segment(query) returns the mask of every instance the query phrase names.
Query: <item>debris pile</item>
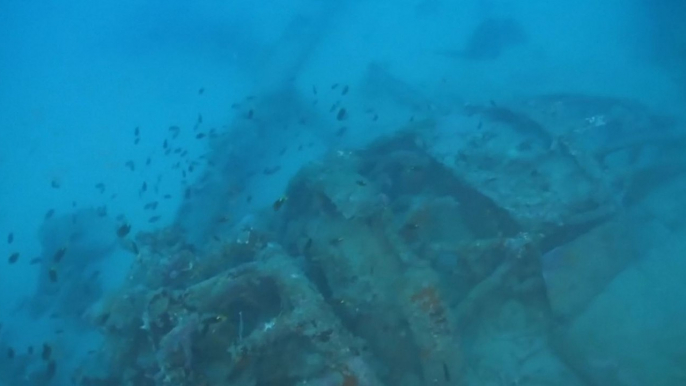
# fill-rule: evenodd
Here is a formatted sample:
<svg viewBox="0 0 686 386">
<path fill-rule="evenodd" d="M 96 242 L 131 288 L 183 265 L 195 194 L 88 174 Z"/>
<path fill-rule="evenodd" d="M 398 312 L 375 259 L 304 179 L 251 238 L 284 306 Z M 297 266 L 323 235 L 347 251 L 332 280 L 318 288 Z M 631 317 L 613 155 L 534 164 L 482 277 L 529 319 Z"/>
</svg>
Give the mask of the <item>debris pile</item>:
<svg viewBox="0 0 686 386">
<path fill-rule="evenodd" d="M 638 248 L 624 242 L 635 238 L 624 217 L 645 194 L 636 183 L 646 168 L 657 168 L 673 156 L 671 144 L 682 139 L 665 122 L 623 101 L 554 95 L 513 104 L 513 108 L 469 106 L 450 120 L 415 122 L 398 134 L 378 140 L 361 150 L 338 150 L 304 168 L 292 179 L 282 199 L 249 222 L 237 223 L 203 247 L 191 245 L 175 227 L 136 237 L 138 256 L 124 287 L 90 311 L 106 338 L 103 349 L 82 365 L 74 379 L 81 385 L 328 385 L 345 386 L 390 385 L 586 385 L 590 381 L 619 386 L 630 384 L 589 369 L 601 362 L 614 369 L 622 367 L 619 360 L 583 363 L 564 341 L 575 337 L 576 322 L 620 275 L 637 261 Z M 641 144 L 591 141 L 588 136 L 607 137 L 619 129 L 641 139 Z M 686 170 L 674 164 L 660 182 L 666 183 Z M 669 140 L 644 141 L 652 131 Z"/>
</svg>

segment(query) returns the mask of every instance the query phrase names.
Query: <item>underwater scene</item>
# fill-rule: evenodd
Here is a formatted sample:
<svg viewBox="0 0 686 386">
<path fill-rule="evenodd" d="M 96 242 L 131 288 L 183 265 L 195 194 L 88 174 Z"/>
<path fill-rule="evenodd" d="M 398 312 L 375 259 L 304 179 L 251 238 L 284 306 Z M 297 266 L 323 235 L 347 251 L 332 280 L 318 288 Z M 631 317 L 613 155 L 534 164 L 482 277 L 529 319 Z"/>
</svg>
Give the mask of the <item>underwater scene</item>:
<svg viewBox="0 0 686 386">
<path fill-rule="evenodd" d="M 686 0 L 202 0 L 96 1 L 0 0 L 0 386 L 686 386 L 686 22 Z"/>
</svg>

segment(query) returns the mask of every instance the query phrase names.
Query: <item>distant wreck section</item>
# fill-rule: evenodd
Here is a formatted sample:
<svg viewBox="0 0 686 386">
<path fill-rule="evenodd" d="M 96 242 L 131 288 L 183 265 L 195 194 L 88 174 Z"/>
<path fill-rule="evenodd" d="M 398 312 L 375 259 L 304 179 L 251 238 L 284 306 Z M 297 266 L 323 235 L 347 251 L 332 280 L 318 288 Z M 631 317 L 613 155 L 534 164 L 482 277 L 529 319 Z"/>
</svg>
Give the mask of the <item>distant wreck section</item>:
<svg viewBox="0 0 686 386">
<path fill-rule="evenodd" d="M 360 150 L 339 150 L 303 168 L 291 181 L 283 199 L 249 221 L 236 226 L 199 252 L 174 228 L 138 235 L 139 257 L 124 288 L 101 303 L 92 320 L 106 336 L 106 343 L 72 378 L 80 385 L 299 385 L 324 386 L 429 385 L 671 385 L 684 383 L 683 366 L 668 366 L 686 357 L 686 347 L 659 335 L 684 336 L 682 296 L 666 301 L 650 284 L 662 272 L 685 272 L 685 263 L 673 257 L 686 238 L 685 202 L 686 160 L 683 153 L 686 137 L 673 123 L 627 101 L 555 94 L 507 105 L 469 106 L 445 118 L 417 122 Z M 686 290 L 683 280 L 661 281 L 668 291 Z M 646 337 L 640 328 L 650 320 L 653 337 Z M 652 314 L 644 321 L 634 307 L 646 309 Z M 659 297 L 670 306 L 650 306 Z M 633 288 L 631 299 L 620 288 Z M 627 350 L 627 334 L 634 349 Z M 660 208 L 648 203 L 660 199 Z"/>
</svg>

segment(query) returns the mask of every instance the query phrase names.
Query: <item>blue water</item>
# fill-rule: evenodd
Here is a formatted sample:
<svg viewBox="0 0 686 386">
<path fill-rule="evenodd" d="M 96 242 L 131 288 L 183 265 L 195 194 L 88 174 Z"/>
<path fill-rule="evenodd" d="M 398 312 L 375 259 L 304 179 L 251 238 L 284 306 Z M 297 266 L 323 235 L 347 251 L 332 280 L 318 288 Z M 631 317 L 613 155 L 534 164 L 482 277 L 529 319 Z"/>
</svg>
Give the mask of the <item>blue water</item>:
<svg viewBox="0 0 686 386">
<path fill-rule="evenodd" d="M 396 385 L 686 385 L 684 250 L 686 237 L 686 157 L 680 150 L 686 136 L 686 27 L 681 24 L 686 6 L 678 1 L 409 0 L 117 1 L 0 0 L 0 377 L 0 385 L 190 384 L 199 385 Z M 214 307 L 198 300 L 199 310 L 177 305 L 159 326 L 146 327 L 151 298 L 165 289 L 179 296 L 201 281 L 251 264 L 270 273 L 270 247 L 292 260 L 293 287 L 304 277 L 323 305 L 298 308 L 303 314 L 332 323 L 335 339 L 312 345 L 311 336 L 282 321 L 298 314 L 272 297 L 288 298 L 285 288 L 260 288 L 252 297 Z M 363 354 L 333 356 L 326 346 L 348 341 Z M 280 334 L 303 333 L 305 338 L 261 341 L 272 329 Z M 437 309 L 446 314 L 445 329 L 434 331 Z M 249 360 L 235 353 L 256 339 Z M 147 306 L 113 303 L 129 296 Z M 218 370 L 230 353 L 231 369 Z M 414 140 L 397 139 L 409 130 Z"/>
</svg>

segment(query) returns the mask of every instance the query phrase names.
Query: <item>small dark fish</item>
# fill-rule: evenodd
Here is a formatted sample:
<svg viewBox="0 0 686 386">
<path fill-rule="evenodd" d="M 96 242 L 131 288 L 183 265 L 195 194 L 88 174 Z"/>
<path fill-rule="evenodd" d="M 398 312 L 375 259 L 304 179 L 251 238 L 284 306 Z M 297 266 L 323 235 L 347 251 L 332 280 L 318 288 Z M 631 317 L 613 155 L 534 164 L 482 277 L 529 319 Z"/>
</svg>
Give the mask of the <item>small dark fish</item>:
<svg viewBox="0 0 686 386">
<path fill-rule="evenodd" d="M 158 201 L 152 201 L 154 202 L 150 202 L 144 205 L 144 210 L 156 210 L 156 209 L 158 206 Z"/>
<path fill-rule="evenodd" d="M 278 172 L 281 168 L 280 166 L 276 165 L 277 166 L 269 167 L 268 167 L 263 170 L 263 174 L 266 175 L 272 175 Z"/>
<path fill-rule="evenodd" d="M 490 101 L 489 99 L 489 102 L 491 106 L 491 107 L 495 108 L 498 107 L 495 101 L 491 99 Z"/>
<path fill-rule="evenodd" d="M 44 346 L 42 347 L 41 357 L 44 361 L 48 361 L 50 359 L 52 352 L 52 347 L 46 343 L 42 345 Z"/>
<path fill-rule="evenodd" d="M 338 83 L 333 83 L 335 84 L 332 84 L 331 88 L 332 90 L 336 89 L 339 85 Z"/>
<path fill-rule="evenodd" d="M 27 351 L 27 352 L 29 355 L 33 355 L 34 351 L 34 347 L 32 346 L 28 346 Z"/>
<path fill-rule="evenodd" d="M 357 180 L 356 183 L 357 185 L 361 186 L 365 186 L 368 184 L 363 180 Z"/>
<path fill-rule="evenodd" d="M 105 312 L 105 313 L 101 315 L 98 321 L 99 325 L 103 325 L 106 324 L 109 319 L 111 315 L 110 312 Z"/>
<path fill-rule="evenodd" d="M 196 134 L 195 138 L 197 139 L 201 139 L 205 137 L 207 135 L 204 133 L 200 133 Z"/>
<path fill-rule="evenodd" d="M 330 245 L 335 246 L 339 245 L 344 239 L 343 237 L 340 237 L 332 239 L 329 241 Z"/>
<path fill-rule="evenodd" d="M 56 374 L 56 364 L 55 360 L 52 360 L 48 363 L 45 376 L 47 381 L 51 381 L 54 377 Z"/>
<path fill-rule="evenodd" d="M 122 238 L 126 237 L 129 233 L 131 229 L 131 225 L 127 223 L 126 223 L 124 224 L 123 224 L 118 228 L 116 232 L 118 237 Z"/>
<path fill-rule="evenodd" d="M 138 145 L 140 143 L 140 139 L 138 136 L 136 139 L 135 137 L 134 144 L 134 145 Z"/>
<path fill-rule="evenodd" d="M 191 188 L 186 188 L 186 189 L 184 193 L 184 197 L 185 199 L 189 199 L 191 196 L 192 192 Z"/>
<path fill-rule="evenodd" d="M 97 183 L 95 186 L 96 190 L 97 188 L 101 194 L 105 192 L 105 184 L 101 182 L 102 183 Z"/>
<path fill-rule="evenodd" d="M 45 213 L 44 217 L 46 220 L 52 218 L 55 212 L 55 210 L 54 209 L 50 209 Z"/>
<path fill-rule="evenodd" d="M 316 86 L 312 86 L 312 91 L 314 95 L 317 95 L 317 90 Z"/>
<path fill-rule="evenodd" d="M 140 134 L 140 128 L 138 127 L 136 127 L 134 131 L 134 134 L 137 138 Z"/>
<path fill-rule="evenodd" d="M 247 119 L 252 119 L 254 115 L 254 113 L 253 109 L 250 109 L 247 114 Z"/>
<path fill-rule="evenodd" d="M 15 356 L 15 352 L 13 348 L 8 348 L 7 351 L 7 356 L 9 359 L 13 359 Z"/>
<path fill-rule="evenodd" d="M 344 86 L 341 92 L 341 95 L 346 95 L 348 93 L 349 89 L 348 85 Z"/>
<path fill-rule="evenodd" d="M 48 272 L 48 276 L 51 282 L 55 283 L 58 281 L 58 277 L 56 269 L 53 267 L 54 268 L 50 268 Z"/>
<path fill-rule="evenodd" d="M 347 115 L 346 109 L 345 108 L 341 108 L 337 114 L 337 120 L 341 121 L 345 119 L 346 119 Z"/>
<path fill-rule="evenodd" d="M 198 114 L 197 123 L 199 124 L 203 122 L 203 118 L 201 114 Z"/>
<path fill-rule="evenodd" d="M 204 93 L 205 89 L 202 87 L 198 90 L 198 94 L 201 95 Z"/>
<path fill-rule="evenodd" d="M 154 223 L 158 222 L 161 218 L 161 216 L 153 216 L 148 219 L 149 224 L 150 223 Z"/>
<path fill-rule="evenodd" d="M 168 149 L 168 140 L 165 139 L 163 142 L 163 149 Z"/>
<path fill-rule="evenodd" d="M 40 258 L 32 258 L 34 259 L 30 260 L 29 265 L 35 265 L 41 263 L 43 260 Z"/>
<path fill-rule="evenodd" d="M 246 198 L 246 202 L 249 203 L 251 202 L 253 198 L 252 195 L 248 195 Z"/>
<path fill-rule="evenodd" d="M 169 194 L 165 194 L 163 197 L 164 199 L 168 199 L 167 200 L 172 198 L 173 197 Z"/>
<path fill-rule="evenodd" d="M 13 253 L 9 256 L 8 261 L 9 264 L 13 264 L 17 262 L 20 256 L 20 253 L 16 252 L 14 253 Z"/>
<path fill-rule="evenodd" d="M 140 254 L 137 246 L 132 240 L 128 239 L 122 239 L 122 241 L 121 245 L 123 249 L 136 255 Z"/>
<path fill-rule="evenodd" d="M 55 189 L 59 189 L 61 186 L 61 184 L 59 180 L 55 179 L 54 178 L 51 182 L 51 187 Z"/>
<path fill-rule="evenodd" d="M 445 364 L 447 363 L 442 363 L 443 369 L 444 378 L 446 382 L 451 382 L 451 378 L 449 370 L 447 365 Z"/>
<path fill-rule="evenodd" d="M 65 333 L 64 332 L 64 330 L 62 329 L 58 329 L 53 332 L 57 335 Z"/>
<path fill-rule="evenodd" d="M 124 165 L 132 171 L 136 170 L 135 169 L 135 165 L 133 161 L 131 160 L 130 160 L 125 163 L 126 164 Z"/>
<path fill-rule="evenodd" d="M 56 251 L 53 257 L 53 261 L 56 263 L 58 263 L 62 260 L 66 253 L 67 249 L 67 247 L 62 247 Z"/>
<path fill-rule="evenodd" d="M 14 240 L 14 236 L 12 232 L 10 232 L 7 236 L 7 243 L 11 245 Z"/>
<path fill-rule="evenodd" d="M 274 211 L 278 211 L 288 199 L 286 196 L 284 196 L 280 198 L 273 203 L 273 207 Z"/>
<path fill-rule="evenodd" d="M 104 205 L 96 208 L 96 214 L 100 217 L 106 217 L 107 215 L 107 207 Z"/>
<path fill-rule="evenodd" d="M 310 248 L 311 249 L 313 241 L 312 238 L 308 238 L 308 239 L 303 248 L 304 253 L 305 252 L 309 252 Z"/>
<path fill-rule="evenodd" d="M 149 156 L 146 160 L 146 166 L 149 166 L 151 163 L 151 159 Z"/>
<path fill-rule="evenodd" d="M 346 133 L 347 129 L 345 126 L 338 129 L 335 134 L 337 137 L 341 137 Z"/>
<path fill-rule="evenodd" d="M 145 182 L 141 185 L 140 192 L 141 193 L 143 193 L 147 191 L 147 182 Z"/>
</svg>

